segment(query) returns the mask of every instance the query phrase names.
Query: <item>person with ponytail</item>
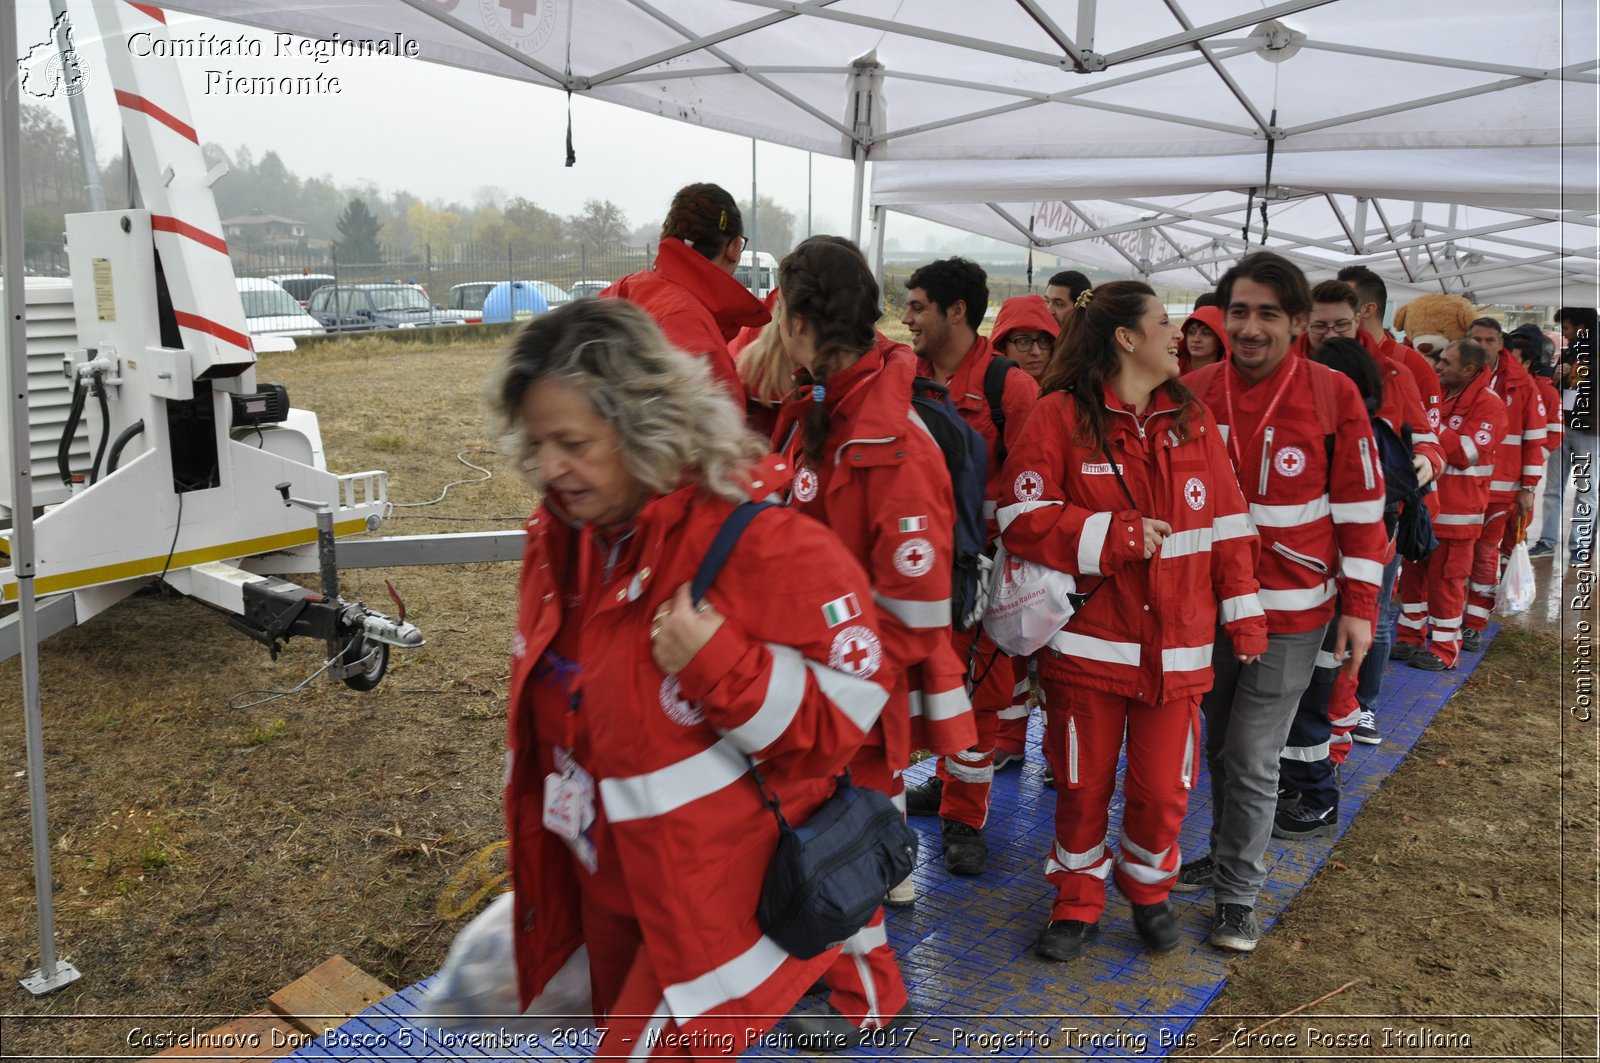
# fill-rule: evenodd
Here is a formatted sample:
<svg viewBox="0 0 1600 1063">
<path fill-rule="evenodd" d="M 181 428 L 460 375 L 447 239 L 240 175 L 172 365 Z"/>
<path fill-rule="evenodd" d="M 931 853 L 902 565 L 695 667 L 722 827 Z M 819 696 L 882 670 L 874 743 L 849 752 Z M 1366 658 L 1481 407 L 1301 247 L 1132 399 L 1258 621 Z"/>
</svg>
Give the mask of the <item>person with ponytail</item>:
<svg viewBox="0 0 1600 1063">
<path fill-rule="evenodd" d="M 766 307 L 733 278 L 746 244 L 740 211 L 731 194 L 714 183 L 685 185 L 674 197 L 664 220 L 654 268 L 626 276 L 600 293 L 600 298 L 619 297 L 639 305 L 653 318 L 674 347 L 709 360 L 715 378 L 743 409 L 746 395 L 728 345 L 744 327 L 760 327 L 771 319 Z"/>
<path fill-rule="evenodd" d="M 1266 624 L 1254 581 L 1258 544 L 1224 444 L 1209 412 L 1177 378 L 1179 335 L 1152 289 L 1139 281 L 1117 281 L 1086 292 L 1066 324 L 1043 380 L 1041 398 L 1006 463 L 998 516 L 1003 544 L 1011 555 L 1072 575 L 1088 598 L 1042 653 L 1040 676 L 1044 704 L 1056 720 L 1046 740 L 1056 770 L 1056 837 L 1045 871 L 1057 894 L 1034 952 L 1052 961 L 1072 961 L 1098 932 L 1108 873 L 1131 903 L 1133 925 L 1152 952 L 1172 951 L 1181 939 L 1167 895 L 1182 862 L 1177 838 L 1199 767 L 1199 699 L 1212 684 L 1212 644 L 1219 619 L 1240 662 L 1252 663 L 1267 647 Z M 1123 830 L 1113 853 L 1107 833 L 1109 808 L 1126 733 Z"/>
<path fill-rule="evenodd" d="M 904 809 L 903 773 L 913 747 L 912 702 L 920 713 L 916 743 L 945 751 L 965 748 L 977 735 L 963 683 L 963 668 L 950 643 L 951 589 L 955 503 L 942 452 L 911 406 L 915 355 L 876 332 L 880 291 L 857 246 L 839 237 L 815 236 L 802 243 L 779 263 L 780 299 L 776 330 L 803 386 L 780 408 L 773 446 L 794 470 L 788 504 L 832 528 L 867 572 L 878 614 L 885 669 L 897 677 L 889 702 L 850 766 L 854 783 L 882 791 Z M 829 1003 L 790 1020 L 786 1030 L 806 1047 L 838 1049 L 861 1041 L 874 1029 L 893 1025 L 908 1005 L 907 991 L 886 938 L 882 910 L 846 946 L 824 977 L 830 989 Z M 842 648 L 855 629 L 857 602 L 832 602 L 829 618 Z M 906 904 L 915 896 L 909 881 L 891 892 L 891 900 Z"/>
</svg>

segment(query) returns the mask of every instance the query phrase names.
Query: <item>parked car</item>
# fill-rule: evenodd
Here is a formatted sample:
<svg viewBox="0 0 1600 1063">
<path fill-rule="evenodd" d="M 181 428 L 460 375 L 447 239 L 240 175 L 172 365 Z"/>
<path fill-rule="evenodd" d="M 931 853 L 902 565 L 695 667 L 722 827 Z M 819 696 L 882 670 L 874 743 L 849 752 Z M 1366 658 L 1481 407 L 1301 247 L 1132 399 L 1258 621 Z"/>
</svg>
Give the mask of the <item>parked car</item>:
<svg viewBox="0 0 1600 1063">
<path fill-rule="evenodd" d="M 270 275 L 262 279 L 278 283 L 296 300 L 301 308 L 306 308 L 312 293 L 321 287 L 337 283 L 333 275 L 318 273 L 291 273 L 285 274 Z"/>
<path fill-rule="evenodd" d="M 436 308 L 419 289 L 411 285 L 374 283 L 322 287 L 312 294 L 308 310 L 313 317 L 334 331 L 357 331 L 369 329 L 425 327 L 440 325 L 458 325 L 464 323 L 467 315 L 461 312 Z"/>
<path fill-rule="evenodd" d="M 463 283 L 455 285 L 449 290 L 445 304 L 446 309 L 463 313 L 465 317 L 465 323 L 479 323 L 482 319 L 482 312 L 485 298 L 498 282 L 480 281 Z"/>
<path fill-rule="evenodd" d="M 574 297 L 568 290 L 552 282 L 535 280 L 527 283 L 532 284 L 544 297 L 550 309 L 554 309 L 571 301 Z"/>
<path fill-rule="evenodd" d="M 257 352 L 294 349 L 294 342 L 286 337 L 324 334 L 327 330 L 320 322 L 305 311 L 287 290 L 276 282 L 261 278 L 239 277 L 236 282 L 250 335 L 262 339 L 254 344 Z"/>
<path fill-rule="evenodd" d="M 551 308 L 551 304 L 545 298 L 542 282 L 517 281 L 496 283 L 483 302 L 482 317 L 483 323 L 504 323 L 526 320 Z"/>
<path fill-rule="evenodd" d="M 602 291 L 610 286 L 612 282 L 593 280 L 581 280 L 574 283 L 570 290 L 573 300 L 596 296 Z"/>
</svg>

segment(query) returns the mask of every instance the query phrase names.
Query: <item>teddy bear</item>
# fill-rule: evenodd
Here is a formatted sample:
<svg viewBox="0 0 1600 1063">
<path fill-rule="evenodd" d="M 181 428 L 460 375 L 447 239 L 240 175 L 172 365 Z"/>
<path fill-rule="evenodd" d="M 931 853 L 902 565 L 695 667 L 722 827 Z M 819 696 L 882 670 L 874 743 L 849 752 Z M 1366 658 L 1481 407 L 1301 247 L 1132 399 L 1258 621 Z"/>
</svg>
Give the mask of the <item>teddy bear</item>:
<svg viewBox="0 0 1600 1063">
<path fill-rule="evenodd" d="M 1429 293 L 1419 296 L 1396 310 L 1393 321 L 1393 327 L 1406 333 L 1408 344 L 1425 355 L 1437 356 L 1449 342 L 1466 337 L 1472 322 L 1479 316 L 1474 304 L 1464 296 Z"/>
</svg>

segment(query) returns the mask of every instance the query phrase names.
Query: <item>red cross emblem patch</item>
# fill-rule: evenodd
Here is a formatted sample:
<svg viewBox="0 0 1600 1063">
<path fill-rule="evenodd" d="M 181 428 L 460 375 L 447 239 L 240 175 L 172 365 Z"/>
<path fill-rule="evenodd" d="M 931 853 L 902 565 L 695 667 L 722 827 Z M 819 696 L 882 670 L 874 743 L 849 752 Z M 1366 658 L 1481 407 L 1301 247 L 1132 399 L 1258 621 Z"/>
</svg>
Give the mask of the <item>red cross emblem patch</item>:
<svg viewBox="0 0 1600 1063">
<path fill-rule="evenodd" d="M 1298 447 L 1290 446 L 1279 449 L 1274 459 L 1274 468 L 1284 476 L 1295 477 L 1301 474 L 1306 468 L 1306 456 L 1303 450 Z"/>
<path fill-rule="evenodd" d="M 1207 494 L 1204 482 L 1197 477 L 1190 477 L 1186 482 L 1183 492 L 1185 500 L 1191 509 L 1197 511 L 1201 510 L 1206 504 Z"/>
<path fill-rule="evenodd" d="M 835 670 L 864 679 L 875 675 L 882 662 L 882 648 L 878 637 L 871 629 L 861 625 L 852 625 L 839 632 L 834 638 L 830 648 L 829 666 Z"/>
<path fill-rule="evenodd" d="M 896 549 L 893 558 L 893 564 L 897 572 L 904 576 L 916 578 L 924 575 L 932 569 L 935 558 L 934 546 L 927 539 L 918 537 L 906 540 Z"/>
<path fill-rule="evenodd" d="M 802 502 L 809 502 L 817 497 L 819 482 L 816 472 L 809 467 L 803 466 L 795 474 L 792 491 L 795 499 Z"/>
<path fill-rule="evenodd" d="M 1014 493 L 1020 501 L 1027 502 L 1036 500 L 1042 496 L 1044 484 L 1042 475 L 1033 470 L 1026 470 L 1018 475 L 1014 483 Z"/>
</svg>

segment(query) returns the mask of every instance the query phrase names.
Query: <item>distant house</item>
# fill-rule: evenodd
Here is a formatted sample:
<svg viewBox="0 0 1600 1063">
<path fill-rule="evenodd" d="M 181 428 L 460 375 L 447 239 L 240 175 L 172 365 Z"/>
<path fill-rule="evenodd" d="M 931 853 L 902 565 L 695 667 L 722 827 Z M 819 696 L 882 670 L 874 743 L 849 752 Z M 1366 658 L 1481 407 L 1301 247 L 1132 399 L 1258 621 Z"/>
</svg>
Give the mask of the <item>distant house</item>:
<svg viewBox="0 0 1600 1063">
<path fill-rule="evenodd" d="M 305 237 L 305 222 L 259 211 L 254 211 L 222 220 L 225 237 L 258 244 L 269 244 L 297 242 Z"/>
</svg>

